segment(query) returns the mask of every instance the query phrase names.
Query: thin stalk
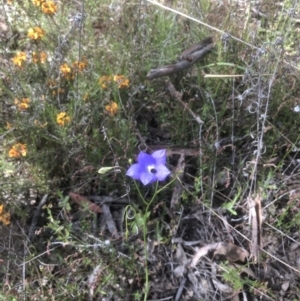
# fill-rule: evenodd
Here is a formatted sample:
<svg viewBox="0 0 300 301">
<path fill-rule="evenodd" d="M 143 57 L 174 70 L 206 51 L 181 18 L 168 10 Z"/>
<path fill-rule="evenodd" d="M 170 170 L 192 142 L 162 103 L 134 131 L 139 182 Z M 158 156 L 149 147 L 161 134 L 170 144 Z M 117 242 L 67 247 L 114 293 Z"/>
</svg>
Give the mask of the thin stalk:
<svg viewBox="0 0 300 301">
<path fill-rule="evenodd" d="M 144 214 L 143 233 L 144 245 L 145 261 L 144 266 L 145 264 L 145 288 L 144 301 L 147 301 L 147 299 L 149 291 L 149 282 L 148 263 L 148 252 L 146 239 L 147 233 L 147 225 L 148 213 L 147 215 L 150 206 L 153 201 L 158 193 L 158 192 L 162 190 L 157 191 L 158 185 L 158 181 L 156 182 L 155 191 L 152 198 L 148 204 L 147 204 L 146 209 Z M 148 203 L 144 200 L 143 199 L 144 203 L 146 203 Z"/>
</svg>

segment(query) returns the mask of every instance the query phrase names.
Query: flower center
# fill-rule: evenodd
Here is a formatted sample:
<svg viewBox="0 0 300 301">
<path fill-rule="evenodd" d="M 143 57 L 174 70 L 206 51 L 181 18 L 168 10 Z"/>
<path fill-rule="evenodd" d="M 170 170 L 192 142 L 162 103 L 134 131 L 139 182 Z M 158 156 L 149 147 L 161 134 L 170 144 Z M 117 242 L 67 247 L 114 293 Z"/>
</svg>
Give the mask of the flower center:
<svg viewBox="0 0 300 301">
<path fill-rule="evenodd" d="M 154 165 L 151 165 L 147 167 L 149 172 L 153 174 L 156 174 L 157 172 L 157 170 L 156 170 Z"/>
</svg>

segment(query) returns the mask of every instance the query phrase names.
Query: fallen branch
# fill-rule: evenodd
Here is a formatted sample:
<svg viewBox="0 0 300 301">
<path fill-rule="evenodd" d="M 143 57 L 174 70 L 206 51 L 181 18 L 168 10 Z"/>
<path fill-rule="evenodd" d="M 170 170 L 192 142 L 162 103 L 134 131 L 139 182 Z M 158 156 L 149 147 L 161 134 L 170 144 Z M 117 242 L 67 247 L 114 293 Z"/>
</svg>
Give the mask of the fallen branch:
<svg viewBox="0 0 300 301">
<path fill-rule="evenodd" d="M 146 76 L 147 79 L 152 80 L 152 79 L 173 74 L 174 73 L 181 71 L 190 67 L 200 59 L 210 52 L 213 47 L 213 37 L 209 37 L 205 39 L 186 50 L 180 55 L 180 61 L 174 64 L 168 65 L 155 69 L 151 69 L 149 73 Z"/>
<path fill-rule="evenodd" d="M 210 44 L 214 44 L 212 43 L 214 42 L 212 37 L 208 37 L 193 45 L 187 49 L 183 51 L 179 57 L 180 60 L 190 60 L 192 54 L 203 49 Z"/>
</svg>

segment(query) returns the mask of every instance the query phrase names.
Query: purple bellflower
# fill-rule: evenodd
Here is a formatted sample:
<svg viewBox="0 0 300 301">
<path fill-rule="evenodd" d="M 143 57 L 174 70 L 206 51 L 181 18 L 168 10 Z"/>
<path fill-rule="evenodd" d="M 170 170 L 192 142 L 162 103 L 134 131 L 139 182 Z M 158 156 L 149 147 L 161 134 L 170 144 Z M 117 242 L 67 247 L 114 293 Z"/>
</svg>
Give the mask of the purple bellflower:
<svg viewBox="0 0 300 301">
<path fill-rule="evenodd" d="M 159 150 L 154 152 L 150 155 L 144 152 L 140 152 L 137 159 L 138 163 L 134 164 L 127 170 L 126 175 L 136 180 L 140 180 L 144 185 L 157 181 L 163 181 L 171 173 L 165 165 L 166 163 L 166 150 Z"/>
</svg>

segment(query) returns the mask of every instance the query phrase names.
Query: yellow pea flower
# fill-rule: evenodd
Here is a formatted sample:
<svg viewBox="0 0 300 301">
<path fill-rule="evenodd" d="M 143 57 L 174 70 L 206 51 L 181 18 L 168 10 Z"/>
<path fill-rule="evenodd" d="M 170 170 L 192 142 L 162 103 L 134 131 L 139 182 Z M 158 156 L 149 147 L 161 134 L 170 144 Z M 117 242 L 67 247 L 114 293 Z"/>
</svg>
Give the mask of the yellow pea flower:
<svg viewBox="0 0 300 301">
<path fill-rule="evenodd" d="M 50 15 L 52 15 L 56 13 L 57 9 L 57 5 L 52 1 L 46 1 L 48 2 L 44 2 L 41 4 L 41 8 L 43 12 L 44 13 Z"/>
<path fill-rule="evenodd" d="M 85 59 L 83 59 L 79 61 L 75 61 L 72 66 L 73 66 L 73 68 L 79 71 L 80 72 L 81 72 L 85 69 L 86 69 L 88 63 L 87 59 L 83 58 Z"/>
<path fill-rule="evenodd" d="M 110 104 L 105 106 L 105 110 L 112 116 L 115 116 L 117 114 L 119 107 L 118 109 L 118 104 L 116 102 L 112 101 Z"/>
<path fill-rule="evenodd" d="M 8 153 L 9 157 L 16 158 L 23 156 L 23 157 L 27 155 L 27 148 L 26 144 L 16 143 L 18 144 L 13 145 L 11 149 L 10 149 Z"/>
<path fill-rule="evenodd" d="M 3 209 L 4 205 L 2 203 L 0 206 L 0 222 L 1 222 L 6 225 L 9 225 L 10 223 L 10 214 L 6 212 L 5 213 Z"/>
<path fill-rule="evenodd" d="M 22 98 L 21 101 L 17 99 L 14 100 L 15 105 L 16 105 L 19 110 L 25 110 L 29 108 L 30 99 L 28 98 Z"/>
<path fill-rule="evenodd" d="M 42 28 L 38 27 L 33 27 L 35 28 L 30 28 L 27 35 L 30 39 L 34 40 L 38 40 L 44 37 L 45 33 L 45 32 Z"/>
<path fill-rule="evenodd" d="M 129 86 L 129 80 L 122 75 L 115 75 L 113 79 L 114 79 L 114 81 L 118 83 L 118 88 L 125 88 Z"/>
<path fill-rule="evenodd" d="M 24 62 L 26 61 L 26 54 L 27 53 L 18 51 L 16 55 L 12 58 L 13 63 L 17 66 L 20 67 L 22 67 Z"/>
<path fill-rule="evenodd" d="M 57 123 L 61 126 L 63 126 L 69 123 L 70 122 L 70 118 L 67 114 L 66 112 L 62 112 L 58 114 L 57 113 L 57 117 L 56 119 Z"/>
<path fill-rule="evenodd" d="M 112 80 L 112 77 L 110 76 L 102 76 L 98 79 L 100 80 L 98 81 L 100 85 L 103 89 L 106 89 L 108 85 Z"/>
<path fill-rule="evenodd" d="M 46 0 L 32 0 L 33 4 L 36 6 L 40 7 L 45 1 Z"/>
</svg>

